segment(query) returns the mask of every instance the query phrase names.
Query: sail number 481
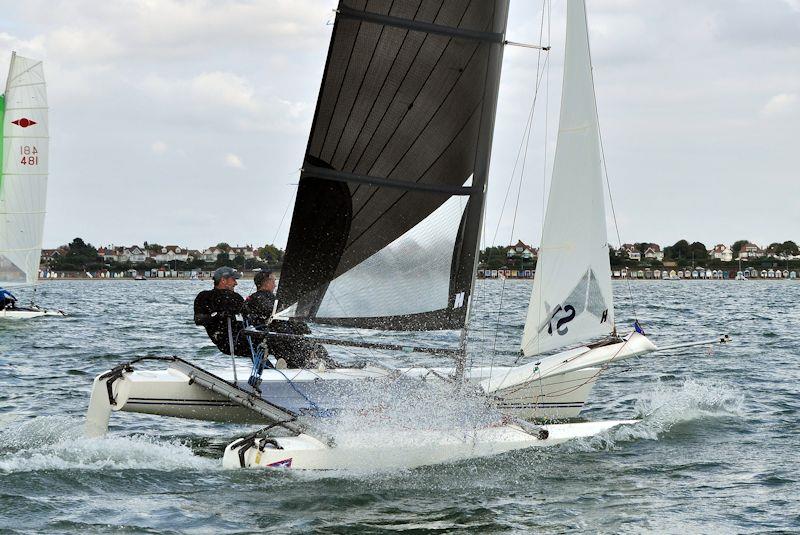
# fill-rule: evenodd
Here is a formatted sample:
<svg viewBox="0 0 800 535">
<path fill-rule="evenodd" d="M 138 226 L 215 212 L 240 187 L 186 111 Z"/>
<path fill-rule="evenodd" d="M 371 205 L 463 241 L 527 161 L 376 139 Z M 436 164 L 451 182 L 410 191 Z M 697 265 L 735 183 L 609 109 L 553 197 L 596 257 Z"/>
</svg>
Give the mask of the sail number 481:
<svg viewBox="0 0 800 535">
<path fill-rule="evenodd" d="M 21 158 L 20 163 L 23 165 L 38 165 L 38 151 L 36 146 L 30 145 L 21 145 L 20 148 L 20 152 Z"/>
</svg>

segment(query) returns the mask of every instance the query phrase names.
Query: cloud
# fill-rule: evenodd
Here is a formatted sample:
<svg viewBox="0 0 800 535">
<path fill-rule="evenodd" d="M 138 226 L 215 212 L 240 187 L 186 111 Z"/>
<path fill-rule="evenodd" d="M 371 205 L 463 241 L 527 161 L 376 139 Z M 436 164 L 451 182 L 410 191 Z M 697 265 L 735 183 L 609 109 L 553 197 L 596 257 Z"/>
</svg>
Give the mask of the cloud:
<svg viewBox="0 0 800 535">
<path fill-rule="evenodd" d="M 788 113 L 790 113 L 796 109 L 798 100 L 798 95 L 794 93 L 782 93 L 772 97 L 763 107 L 761 111 L 761 115 L 767 117 L 781 115 Z"/>
<path fill-rule="evenodd" d="M 240 157 L 232 153 L 225 154 L 225 161 L 226 165 L 232 168 L 237 169 L 246 169 Z"/>
<path fill-rule="evenodd" d="M 162 141 L 155 141 L 151 146 L 152 151 L 156 154 L 162 154 L 166 152 L 167 148 L 167 144 Z"/>
<path fill-rule="evenodd" d="M 217 125 L 223 128 L 242 131 L 307 133 L 314 106 L 312 101 L 290 100 L 276 93 L 276 89 L 269 87 L 257 87 L 249 78 L 227 71 L 202 72 L 190 77 L 164 77 L 157 74 L 149 74 L 138 84 L 146 99 L 161 110 L 160 119 L 171 124 L 187 120 Z"/>
<path fill-rule="evenodd" d="M 203 105 L 220 105 L 252 112 L 257 110 L 259 106 L 254 99 L 254 88 L 246 79 L 229 72 L 216 71 L 204 73 L 194 77 L 188 84 L 191 96 Z"/>
</svg>

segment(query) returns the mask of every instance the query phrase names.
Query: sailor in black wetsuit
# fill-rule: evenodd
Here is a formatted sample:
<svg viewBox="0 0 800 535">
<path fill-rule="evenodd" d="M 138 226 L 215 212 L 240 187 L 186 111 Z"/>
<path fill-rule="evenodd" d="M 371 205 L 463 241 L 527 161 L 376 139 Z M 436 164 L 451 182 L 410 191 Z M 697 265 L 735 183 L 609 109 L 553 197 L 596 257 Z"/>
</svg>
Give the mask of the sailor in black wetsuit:
<svg viewBox="0 0 800 535">
<path fill-rule="evenodd" d="M 273 312 L 275 300 L 274 292 L 276 285 L 276 280 L 274 274 L 268 270 L 257 273 L 254 277 L 254 283 L 256 288 L 256 292 L 250 295 L 246 300 L 246 308 L 248 319 L 252 325 L 258 326 L 262 326 L 267 324 Z"/>
<path fill-rule="evenodd" d="M 269 325 L 268 332 L 299 335 L 311 334 L 311 331 L 305 323 L 289 320 L 275 320 L 270 322 L 276 298 L 274 292 L 276 285 L 276 279 L 271 271 L 265 270 L 255 275 L 254 280 L 256 291 L 248 297 L 245 303 L 245 313 L 251 325 L 259 327 Z M 290 338 L 270 337 L 267 346 L 270 354 L 277 359 L 283 359 L 289 368 L 311 368 L 323 364 L 328 367 L 337 367 L 336 363 L 331 359 L 323 346 L 300 338 Z"/>
<path fill-rule="evenodd" d="M 234 291 L 241 274 L 234 269 L 229 267 L 220 267 L 213 273 L 214 289 L 201 291 L 197 296 L 194 302 L 194 324 L 205 327 L 209 337 L 223 354 L 230 354 L 231 338 L 233 339 L 234 353 L 240 356 L 252 356 L 247 337 L 240 334 L 243 328 L 242 316 L 244 304 L 244 299 Z"/>
</svg>

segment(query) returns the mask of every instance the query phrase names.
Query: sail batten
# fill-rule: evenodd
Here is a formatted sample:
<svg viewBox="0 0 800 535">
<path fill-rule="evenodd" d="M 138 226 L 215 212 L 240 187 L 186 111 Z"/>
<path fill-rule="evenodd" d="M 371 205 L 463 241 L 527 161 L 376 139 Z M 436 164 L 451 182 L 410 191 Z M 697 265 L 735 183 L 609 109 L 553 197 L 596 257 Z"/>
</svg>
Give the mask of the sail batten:
<svg viewBox="0 0 800 535">
<path fill-rule="evenodd" d="M 473 221 L 482 216 L 489 151 L 479 149 L 491 140 L 502 50 L 507 13 L 507 0 L 369 1 L 341 0 L 337 15 L 300 181 L 278 293 L 279 310 L 290 310 L 293 318 L 380 328 L 418 330 L 463 328 L 476 259 L 477 239 Z M 349 301 L 338 305 L 337 298 Z"/>
<path fill-rule="evenodd" d="M 523 354 L 530 356 L 611 333 L 614 328 L 614 316 L 609 255 L 608 251 L 599 134 L 591 67 L 585 7 L 584 0 L 568 0 L 567 31 L 559 129 L 551 184 L 534 282 L 522 343 Z"/>
<path fill-rule="evenodd" d="M 0 115 L 2 122 L 2 146 L 0 163 L 0 287 L 10 287 L 35 284 L 38 278 L 44 222 L 48 164 L 48 124 L 46 92 L 42 62 L 13 54 L 3 97 L 3 111 Z"/>
</svg>

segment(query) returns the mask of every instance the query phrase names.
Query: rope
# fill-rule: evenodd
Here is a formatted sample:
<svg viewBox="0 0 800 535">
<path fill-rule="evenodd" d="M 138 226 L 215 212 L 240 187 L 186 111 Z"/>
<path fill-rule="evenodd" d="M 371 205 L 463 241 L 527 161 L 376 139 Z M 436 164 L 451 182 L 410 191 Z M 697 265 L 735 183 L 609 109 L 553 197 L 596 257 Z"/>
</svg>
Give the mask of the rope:
<svg viewBox="0 0 800 535">
<path fill-rule="evenodd" d="M 231 356 L 233 372 L 234 379 L 234 383 L 238 384 L 237 370 L 236 366 L 235 357 L 235 347 L 233 335 L 232 330 L 232 324 L 230 316 L 227 316 L 227 323 L 228 333 L 230 356 Z"/>
<path fill-rule="evenodd" d="M 276 242 L 276 240 L 284 221 L 289 208 L 291 205 L 297 192 L 297 188 L 295 185 L 295 189 L 290 197 L 278 226 L 275 234 L 272 241 L 273 246 Z"/>
</svg>

